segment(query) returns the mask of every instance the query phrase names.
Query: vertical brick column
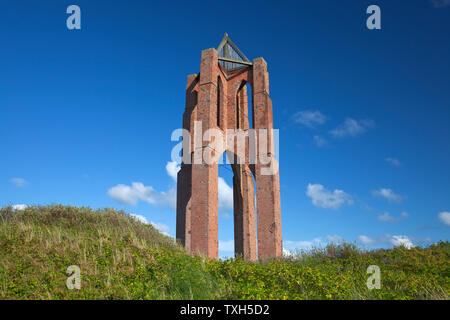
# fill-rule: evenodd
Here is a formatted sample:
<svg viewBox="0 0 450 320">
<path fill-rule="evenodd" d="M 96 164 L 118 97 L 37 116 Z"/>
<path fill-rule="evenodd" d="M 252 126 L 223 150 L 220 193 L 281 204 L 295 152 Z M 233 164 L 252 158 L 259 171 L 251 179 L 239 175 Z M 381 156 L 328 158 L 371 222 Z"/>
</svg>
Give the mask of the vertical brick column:
<svg viewBox="0 0 450 320">
<path fill-rule="evenodd" d="M 226 80 L 223 76 L 221 76 L 222 82 L 221 94 L 220 101 L 220 128 L 225 131 L 228 126 L 228 122 L 227 118 L 228 114 L 228 110 L 227 106 L 228 104 L 228 84 Z"/>
<path fill-rule="evenodd" d="M 176 238 L 185 248 L 188 253 L 192 252 L 191 251 L 191 204 L 192 172 L 192 168 L 190 164 L 182 164 L 181 169 L 177 175 L 177 207 L 176 230 Z"/>
<path fill-rule="evenodd" d="M 238 83 L 240 87 L 237 93 L 237 96 L 235 100 L 234 98 L 234 104 L 238 104 L 234 107 L 236 111 L 239 115 L 240 116 L 236 116 L 236 128 L 238 128 L 244 130 L 248 130 L 249 128 L 248 109 L 248 100 L 247 89 L 246 85 L 238 82 Z M 238 118 L 239 119 L 239 123 L 237 123 Z"/>
<path fill-rule="evenodd" d="M 272 132 L 273 126 L 272 103 L 269 94 L 269 76 L 267 70 L 267 65 L 263 58 L 258 58 L 253 60 L 253 73 L 254 109 L 255 129 L 257 129 L 258 145 L 258 150 L 257 163 L 255 169 L 257 216 L 258 256 L 260 260 L 282 256 L 281 212 L 280 203 L 280 197 L 279 174 L 277 169 L 273 174 L 264 174 L 264 170 L 271 166 L 262 162 L 264 158 L 272 160 L 272 166 L 278 167 L 277 163 L 273 156 L 273 136 Z M 261 137 L 259 129 L 267 129 L 267 145 L 265 145 L 266 152 L 262 156 L 260 143 Z"/>
<path fill-rule="evenodd" d="M 234 228 L 235 254 L 242 257 L 245 260 L 256 261 L 257 250 L 256 249 L 255 202 L 254 191 L 254 184 L 252 174 L 247 164 L 233 164 L 233 170 L 234 174 L 233 181 L 234 211 Z"/>
<path fill-rule="evenodd" d="M 218 258 L 218 193 L 217 188 L 218 183 L 217 178 L 218 174 L 217 165 L 192 164 L 192 190 L 191 223 L 191 253 L 198 254 L 202 254 L 210 258 Z"/>
<path fill-rule="evenodd" d="M 192 185 L 191 228 L 191 252 L 205 255 L 211 258 L 218 258 L 218 168 L 217 163 L 213 164 L 206 164 L 202 158 L 199 164 L 200 157 L 194 155 L 194 162 L 192 165 Z M 216 127 L 217 115 L 217 92 L 218 62 L 217 51 L 214 49 L 209 49 L 202 51 L 201 61 L 197 112 L 196 113 L 197 121 L 201 121 L 202 125 L 201 132 L 194 132 L 195 135 L 203 135 L 207 129 Z M 196 145 L 194 153 L 201 156 L 208 142 L 202 141 L 201 145 Z"/>
<path fill-rule="evenodd" d="M 191 203 L 192 181 L 192 167 L 190 163 L 181 163 L 181 169 L 177 175 L 177 205 L 176 228 L 176 239 L 184 245 L 187 252 L 191 252 Z M 183 115 L 183 128 L 191 132 L 191 124 L 195 118 L 195 109 L 197 105 L 197 92 L 194 88 L 197 81 L 197 74 L 188 75 L 186 89 L 186 104 L 185 111 Z M 183 153 L 189 153 L 188 157 L 192 159 L 192 141 L 183 139 Z"/>
</svg>

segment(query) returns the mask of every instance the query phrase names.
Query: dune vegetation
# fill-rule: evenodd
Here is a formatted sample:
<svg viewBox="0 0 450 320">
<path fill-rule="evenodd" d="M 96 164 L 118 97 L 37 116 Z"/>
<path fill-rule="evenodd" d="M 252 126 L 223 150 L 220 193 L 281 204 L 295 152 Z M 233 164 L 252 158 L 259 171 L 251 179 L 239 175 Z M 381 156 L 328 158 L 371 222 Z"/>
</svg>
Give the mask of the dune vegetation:
<svg viewBox="0 0 450 320">
<path fill-rule="evenodd" d="M 89 208 L 53 205 L 28 207 L 23 210 L 15 210 L 12 206 L 0 208 L 0 299 L 448 299 L 450 294 L 450 242 L 440 242 L 424 248 L 416 247 L 409 249 L 402 247 L 386 250 L 363 250 L 352 244 L 331 245 L 275 260 L 251 263 L 238 258 L 225 260 L 212 260 L 199 256 L 190 256 L 170 237 L 162 234 L 151 225 L 145 224 L 122 211 L 111 209 L 93 210 Z M 368 290 L 366 283 L 368 278 L 367 269 L 371 264 L 379 266 L 381 274 L 381 289 Z M 74 265 L 78 266 L 81 273 L 81 289 L 68 289 L 66 283 L 69 276 L 67 268 Z"/>
</svg>

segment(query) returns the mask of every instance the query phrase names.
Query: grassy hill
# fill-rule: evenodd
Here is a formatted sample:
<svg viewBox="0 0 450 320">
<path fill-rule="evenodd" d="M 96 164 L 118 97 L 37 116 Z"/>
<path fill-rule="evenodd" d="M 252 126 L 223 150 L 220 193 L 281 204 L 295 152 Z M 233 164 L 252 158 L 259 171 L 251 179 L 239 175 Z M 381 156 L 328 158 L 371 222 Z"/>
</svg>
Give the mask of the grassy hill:
<svg viewBox="0 0 450 320">
<path fill-rule="evenodd" d="M 55 206 L 31 207 L 16 212 L 10 207 L 0 208 L 0 299 L 448 299 L 450 294 L 450 242 L 442 242 L 423 248 L 364 251 L 351 244 L 334 245 L 274 261 L 259 263 L 248 263 L 238 259 L 219 261 L 190 256 L 171 238 L 163 235 L 150 225 L 143 224 L 123 212 L 110 209 L 96 210 L 66 206 Z M 66 287 L 67 267 L 77 265 L 81 270 L 81 290 L 70 290 Z M 378 265 L 381 270 L 381 289 L 368 290 L 365 283 L 370 275 L 365 272 L 369 265 Z"/>
</svg>

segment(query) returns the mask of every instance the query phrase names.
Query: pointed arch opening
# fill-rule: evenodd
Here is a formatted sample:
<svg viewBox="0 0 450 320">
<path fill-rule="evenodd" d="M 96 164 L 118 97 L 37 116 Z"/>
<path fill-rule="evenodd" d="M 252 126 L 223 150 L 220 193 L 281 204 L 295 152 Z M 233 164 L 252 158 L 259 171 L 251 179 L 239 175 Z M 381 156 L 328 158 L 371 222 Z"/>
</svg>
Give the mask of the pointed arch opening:
<svg viewBox="0 0 450 320">
<path fill-rule="evenodd" d="M 228 150 L 223 153 L 219 167 L 218 187 L 219 199 L 219 232 L 219 252 L 222 257 L 228 257 L 232 254 L 237 257 L 241 257 L 247 260 L 256 261 L 257 257 L 256 212 L 255 182 L 253 173 L 248 164 L 242 163 L 236 154 Z M 232 219 L 230 219 L 229 213 L 232 213 Z M 234 238 L 234 241 L 229 240 Z"/>
<path fill-rule="evenodd" d="M 252 89 L 251 85 L 247 82 L 243 80 L 240 85 L 237 91 L 236 96 L 236 105 L 235 114 L 236 116 L 235 120 L 236 124 L 236 129 L 240 129 L 247 130 L 254 127 L 254 113 L 253 100 Z"/>
</svg>

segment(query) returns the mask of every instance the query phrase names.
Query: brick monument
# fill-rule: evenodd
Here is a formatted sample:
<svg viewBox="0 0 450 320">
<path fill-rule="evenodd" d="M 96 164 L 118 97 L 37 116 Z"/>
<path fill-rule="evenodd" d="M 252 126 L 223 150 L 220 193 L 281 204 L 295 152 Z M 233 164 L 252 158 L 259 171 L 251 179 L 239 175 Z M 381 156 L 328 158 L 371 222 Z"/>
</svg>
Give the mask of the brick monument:
<svg viewBox="0 0 450 320">
<path fill-rule="evenodd" d="M 183 117 L 183 129 L 189 132 L 189 136 L 183 136 L 183 160 L 177 179 L 177 210 L 176 237 L 190 254 L 202 254 L 211 258 L 218 258 L 218 162 L 209 163 L 202 160 L 202 153 L 206 151 L 219 158 L 225 150 L 233 171 L 234 226 L 235 254 L 252 261 L 282 256 L 280 192 L 278 165 L 274 155 L 272 102 L 269 93 L 269 80 L 266 61 L 261 57 L 250 62 L 231 40 L 226 33 L 218 48 L 213 48 L 202 51 L 200 73 L 188 76 L 186 90 L 186 105 Z M 223 137 L 223 148 L 212 147 L 209 140 L 204 138 L 208 129 L 217 129 Z M 229 132 L 245 133 L 244 157 L 237 149 L 238 139 Z M 249 119 L 247 88 L 246 84 L 250 85 L 252 90 L 251 123 Z"/>
</svg>

